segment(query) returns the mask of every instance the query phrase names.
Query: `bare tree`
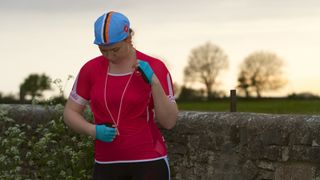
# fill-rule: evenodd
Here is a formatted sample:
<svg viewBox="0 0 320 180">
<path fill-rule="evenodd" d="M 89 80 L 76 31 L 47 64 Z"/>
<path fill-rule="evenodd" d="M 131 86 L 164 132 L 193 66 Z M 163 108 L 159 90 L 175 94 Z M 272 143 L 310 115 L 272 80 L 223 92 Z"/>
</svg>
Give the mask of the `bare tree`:
<svg viewBox="0 0 320 180">
<path fill-rule="evenodd" d="M 261 51 L 257 51 L 249 55 L 240 66 L 240 71 L 238 77 L 238 90 L 245 92 L 246 97 L 250 97 L 251 93 L 254 92 L 256 93 L 257 97 L 261 97 L 261 93 L 265 91 L 271 91 L 278 90 L 286 84 L 286 80 L 283 75 L 282 68 L 283 70 L 283 60 L 273 53 Z"/>
<path fill-rule="evenodd" d="M 221 71 L 228 68 L 228 60 L 227 56 L 220 47 L 217 46 L 209 42 L 192 50 L 189 59 L 187 67 L 184 70 L 184 78 L 185 82 L 199 82 L 205 85 L 206 89 L 206 93 L 209 100 L 214 94 L 213 91 L 213 87 L 218 84 L 217 79 L 218 76 Z"/>
</svg>

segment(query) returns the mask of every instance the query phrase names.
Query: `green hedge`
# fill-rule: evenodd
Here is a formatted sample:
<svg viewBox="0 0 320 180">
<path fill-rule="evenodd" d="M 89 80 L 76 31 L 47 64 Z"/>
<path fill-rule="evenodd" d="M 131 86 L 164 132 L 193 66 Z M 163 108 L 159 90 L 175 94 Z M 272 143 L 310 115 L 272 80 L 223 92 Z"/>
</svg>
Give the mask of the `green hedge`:
<svg viewBox="0 0 320 180">
<path fill-rule="evenodd" d="M 90 179 L 92 176 L 93 165 L 94 161 L 93 154 L 93 139 L 87 136 L 80 135 L 71 130 L 65 125 L 61 116 L 48 122 L 37 124 L 35 128 L 25 123 L 20 123 L 8 117 L 6 112 L 0 111 L 0 179 L 85 179 Z"/>
</svg>

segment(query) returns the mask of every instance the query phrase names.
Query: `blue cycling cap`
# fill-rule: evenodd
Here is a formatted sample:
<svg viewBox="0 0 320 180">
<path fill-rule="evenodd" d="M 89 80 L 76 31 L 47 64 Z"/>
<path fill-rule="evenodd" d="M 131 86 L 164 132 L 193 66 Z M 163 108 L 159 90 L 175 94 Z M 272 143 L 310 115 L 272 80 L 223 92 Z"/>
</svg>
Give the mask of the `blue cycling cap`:
<svg viewBox="0 0 320 180">
<path fill-rule="evenodd" d="M 120 13 L 111 11 L 111 12 L 106 13 L 101 16 L 95 21 L 94 28 L 95 37 L 94 44 L 101 45 L 110 45 L 118 42 L 123 40 L 128 37 L 129 33 L 130 23 L 127 17 L 124 15 Z"/>
</svg>

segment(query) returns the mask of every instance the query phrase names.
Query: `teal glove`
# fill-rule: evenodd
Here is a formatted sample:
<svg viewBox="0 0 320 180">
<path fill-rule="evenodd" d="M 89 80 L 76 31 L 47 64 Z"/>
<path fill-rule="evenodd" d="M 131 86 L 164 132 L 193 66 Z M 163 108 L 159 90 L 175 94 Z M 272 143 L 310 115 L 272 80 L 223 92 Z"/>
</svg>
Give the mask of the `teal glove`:
<svg viewBox="0 0 320 180">
<path fill-rule="evenodd" d="M 144 78 L 147 82 L 147 83 L 151 84 L 152 82 L 152 77 L 154 73 L 151 67 L 148 62 L 140 60 L 138 60 L 138 65 L 139 63 L 138 69 L 142 74 Z"/>
<path fill-rule="evenodd" d="M 116 129 L 102 124 L 103 125 L 96 125 L 96 139 L 99 139 L 100 141 L 107 142 L 112 142 L 116 134 Z"/>
</svg>

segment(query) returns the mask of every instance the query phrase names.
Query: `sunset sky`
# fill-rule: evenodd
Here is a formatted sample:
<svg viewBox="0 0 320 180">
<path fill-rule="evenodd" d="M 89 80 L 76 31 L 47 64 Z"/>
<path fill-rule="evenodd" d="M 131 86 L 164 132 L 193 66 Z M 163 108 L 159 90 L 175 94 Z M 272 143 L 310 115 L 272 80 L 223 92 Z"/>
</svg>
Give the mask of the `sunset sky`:
<svg viewBox="0 0 320 180">
<path fill-rule="evenodd" d="M 268 95 L 281 96 L 296 92 L 311 92 L 320 95 L 320 1 L 316 0 L 213 0 L 192 1 L 188 0 L 169 0 L 155 1 L 139 0 L 131 1 L 71 0 L 67 1 L 63 0 L 48 1 L 34 0 L 23 1 L 13 0 L 0 0 L 0 68 L 0 92 L 7 94 L 18 94 L 19 86 L 30 73 L 44 73 L 54 79 L 60 78 L 64 83 L 69 75 L 76 76 L 83 63 L 101 54 L 93 43 L 93 24 L 97 17 L 107 11 L 113 10 L 124 13 L 131 20 L 131 26 L 135 32 L 134 45 L 137 49 L 148 54 L 161 59 L 167 64 L 175 82 L 181 85 L 183 81 L 183 69 L 187 65 L 188 57 L 192 49 L 209 42 L 219 46 L 228 55 L 230 67 L 219 79 L 221 83 L 219 89 L 227 92 L 235 87 L 239 65 L 250 53 L 261 50 L 274 52 L 285 61 L 285 74 L 288 79 L 288 85 L 280 91 L 271 93 Z M 69 94 L 74 78 L 66 84 L 65 94 Z"/>
</svg>

